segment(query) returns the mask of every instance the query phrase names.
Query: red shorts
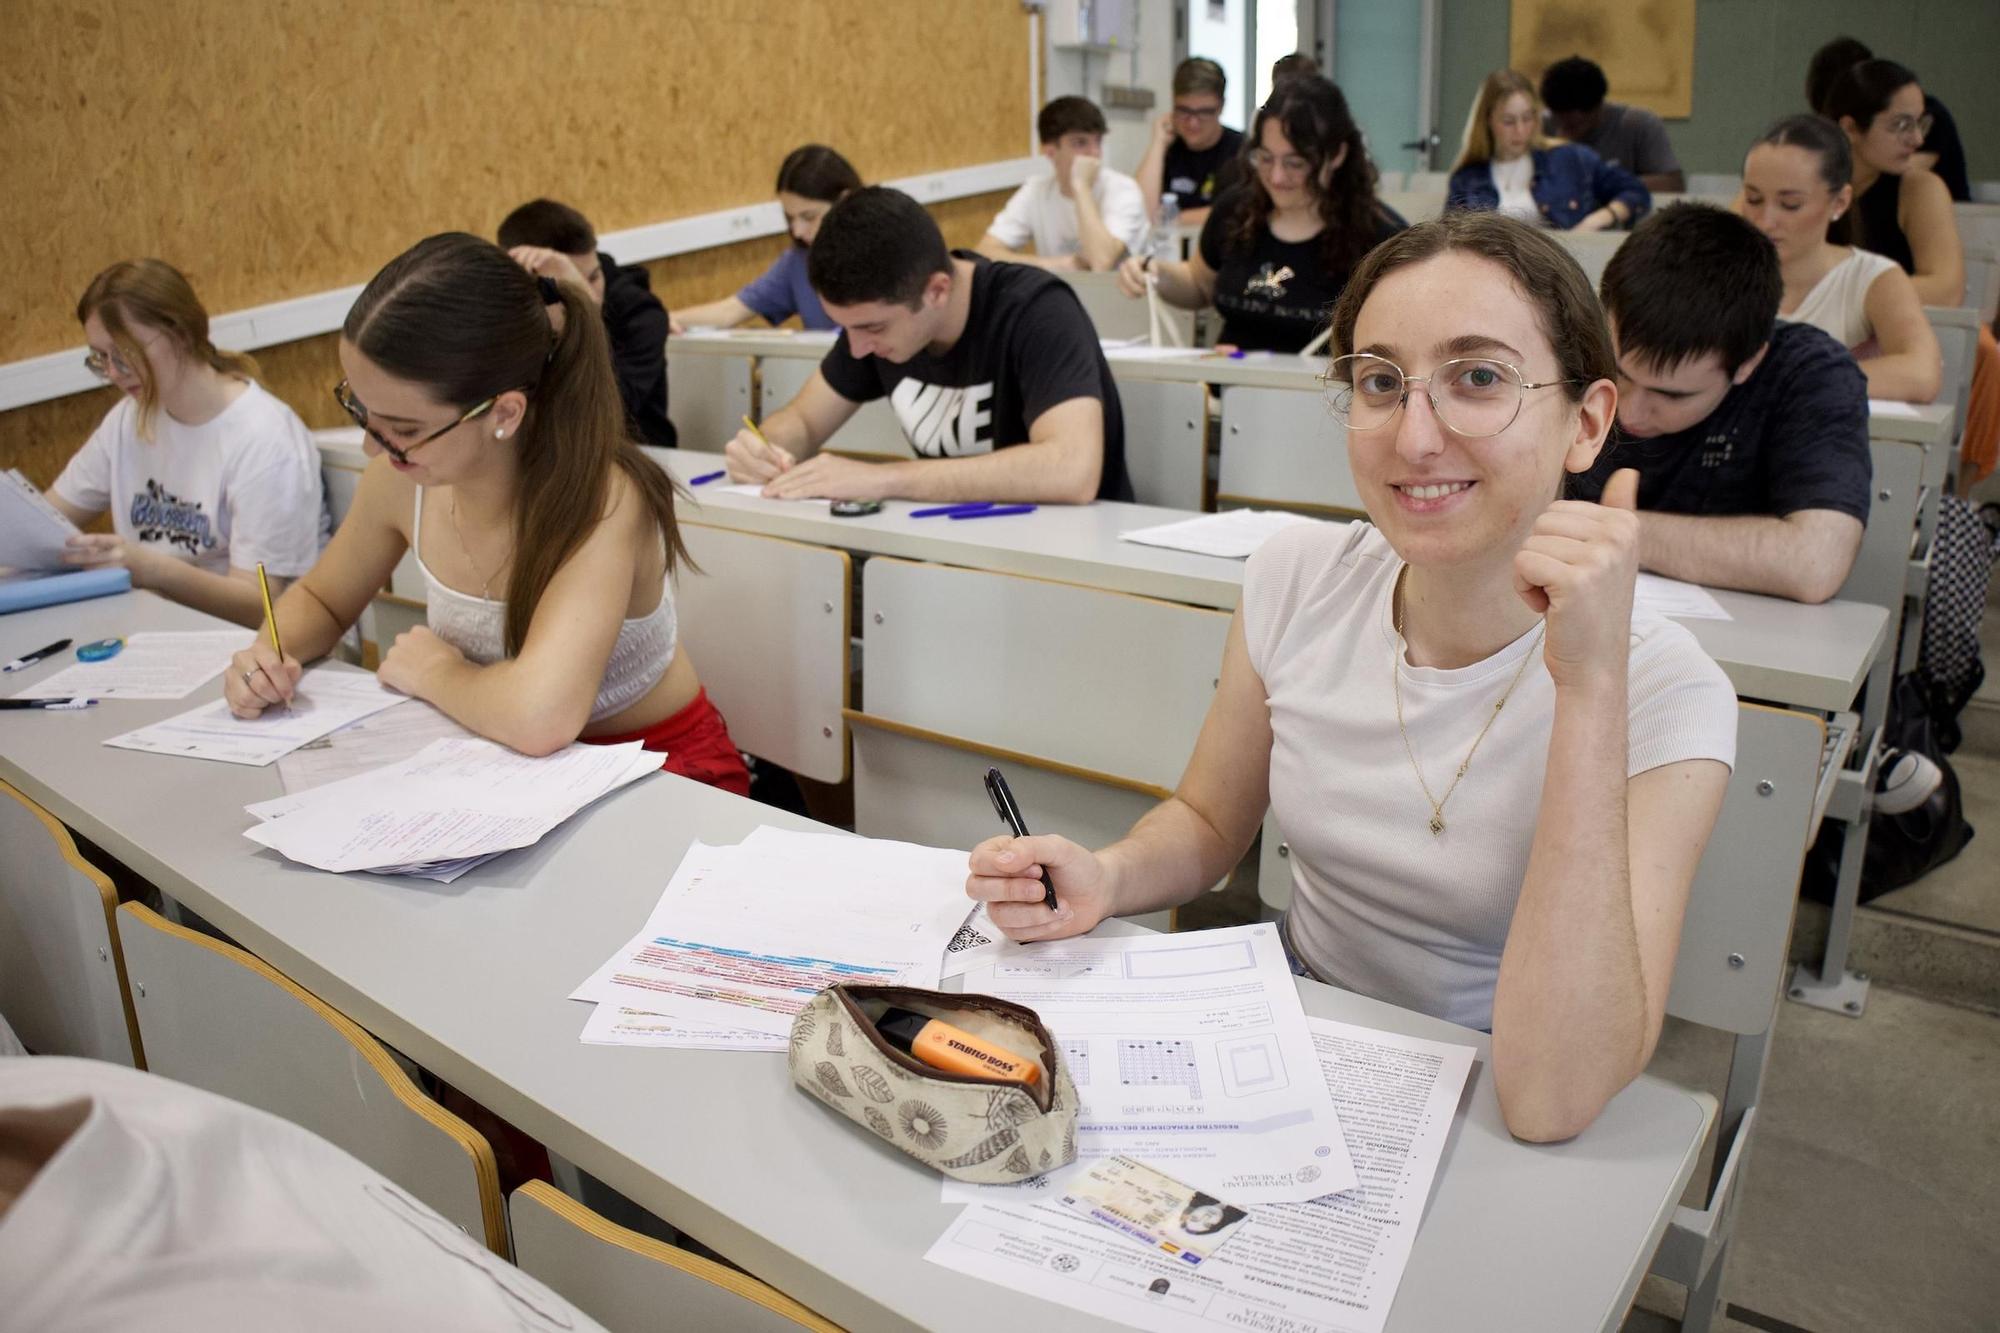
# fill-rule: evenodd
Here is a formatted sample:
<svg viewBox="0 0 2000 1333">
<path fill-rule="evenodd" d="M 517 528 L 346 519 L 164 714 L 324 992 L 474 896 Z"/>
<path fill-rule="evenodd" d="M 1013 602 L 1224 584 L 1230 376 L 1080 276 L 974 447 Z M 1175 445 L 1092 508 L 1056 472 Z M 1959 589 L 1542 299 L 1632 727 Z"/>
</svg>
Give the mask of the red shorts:
<svg viewBox="0 0 2000 1333">
<path fill-rule="evenodd" d="M 627 734 L 585 737 L 587 743 L 608 745 L 642 741 L 644 749 L 666 754 L 663 769 L 744 797 L 749 795 L 750 775 L 719 711 L 713 706 L 704 689 L 682 709 L 649 728 Z"/>
</svg>

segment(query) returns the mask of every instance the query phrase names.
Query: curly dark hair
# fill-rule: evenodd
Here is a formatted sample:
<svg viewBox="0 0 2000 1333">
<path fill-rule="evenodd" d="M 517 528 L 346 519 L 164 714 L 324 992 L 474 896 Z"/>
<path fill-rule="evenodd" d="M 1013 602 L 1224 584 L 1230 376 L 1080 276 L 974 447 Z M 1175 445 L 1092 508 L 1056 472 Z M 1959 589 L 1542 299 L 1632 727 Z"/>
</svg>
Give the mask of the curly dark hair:
<svg viewBox="0 0 2000 1333">
<path fill-rule="evenodd" d="M 1360 131 L 1338 86 L 1322 76 L 1304 75 L 1284 80 L 1258 111 L 1246 137 L 1246 152 L 1259 147 L 1265 124 L 1275 121 L 1296 152 L 1310 163 L 1306 185 L 1326 226 L 1320 234 L 1322 259 L 1329 272 L 1347 272 L 1374 246 L 1383 213 L 1376 197 L 1377 172 L 1369 158 Z M 1267 227 L 1274 203 L 1255 171 L 1249 173 L 1249 199 L 1226 239 L 1227 248 L 1237 253 L 1253 250 L 1258 233 Z M 1345 149 L 1345 155 L 1327 183 L 1321 183 L 1322 172 Z"/>
</svg>

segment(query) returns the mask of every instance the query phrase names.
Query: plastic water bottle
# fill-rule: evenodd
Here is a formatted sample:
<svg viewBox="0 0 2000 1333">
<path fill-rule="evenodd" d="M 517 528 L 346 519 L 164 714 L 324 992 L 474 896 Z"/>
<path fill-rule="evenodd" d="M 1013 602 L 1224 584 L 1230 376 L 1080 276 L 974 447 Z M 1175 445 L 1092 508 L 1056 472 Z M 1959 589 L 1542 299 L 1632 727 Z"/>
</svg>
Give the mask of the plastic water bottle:
<svg viewBox="0 0 2000 1333">
<path fill-rule="evenodd" d="M 1149 249 L 1156 262 L 1179 260 L 1178 230 L 1180 211 L 1177 197 L 1170 193 L 1161 196 L 1157 219 L 1149 239 Z"/>
</svg>

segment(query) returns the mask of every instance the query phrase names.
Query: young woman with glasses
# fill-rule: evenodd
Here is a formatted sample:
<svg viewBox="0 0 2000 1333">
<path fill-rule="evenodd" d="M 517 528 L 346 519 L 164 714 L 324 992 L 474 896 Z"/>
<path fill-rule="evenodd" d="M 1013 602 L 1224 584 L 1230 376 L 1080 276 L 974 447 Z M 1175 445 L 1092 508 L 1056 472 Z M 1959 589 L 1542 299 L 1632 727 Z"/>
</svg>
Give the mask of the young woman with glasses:
<svg viewBox="0 0 2000 1333">
<path fill-rule="evenodd" d="M 48 498 L 79 527 L 110 511 L 113 531 L 72 537 L 65 558 L 79 568 L 124 566 L 135 584 L 216 616 L 255 626 L 263 615 L 256 567 L 262 562 L 276 587 L 306 571 L 317 557 L 327 532 L 319 460 L 310 433 L 292 409 L 255 383 L 256 364 L 249 357 L 219 350 L 210 339 L 208 314 L 183 274 L 159 259 L 115 263 L 94 278 L 76 307 L 89 349 L 84 364 L 123 395 L 56 480 Z"/>
<path fill-rule="evenodd" d="M 1852 66 L 1835 79 L 1820 113 L 1843 128 L 1852 147 L 1854 202 L 1851 233 L 1839 238 L 1895 261 L 1910 274 L 1923 304 L 1950 307 L 1961 304 L 1965 279 L 1963 251 L 1948 191 L 1936 174 L 1913 164 L 1932 123 L 1915 73 L 1888 60 L 1866 60 Z"/>
<path fill-rule="evenodd" d="M 675 522 L 673 484 L 629 436 L 597 307 L 583 287 L 530 276 L 495 245 L 468 234 L 443 234 L 423 240 L 376 275 L 347 315 L 338 348 L 344 372 L 335 397 L 361 428 L 372 462 L 327 553 L 275 606 L 280 638 L 297 655 L 280 659 L 264 636 L 235 656 L 224 685 L 234 713 L 249 717 L 291 698 L 304 662 L 329 652 L 410 550 L 427 584 L 427 624 L 399 634 L 377 668 L 382 683 L 432 704 L 471 730 L 528 754 L 548 754 L 580 738 L 602 744 L 638 740 L 667 752 L 667 769 L 747 795 L 748 772 L 679 643 L 670 575 L 683 550 Z"/>
<path fill-rule="evenodd" d="M 1118 270 L 1121 289 L 1142 298 L 1151 283 L 1169 303 L 1192 310 L 1212 305 L 1222 314 L 1221 347 L 1296 353 L 1312 343 L 1323 326 L 1326 309 L 1337 299 L 1352 269 L 1375 244 L 1403 227 L 1403 221 L 1376 200 L 1376 174 L 1342 92 L 1324 77 L 1304 76 L 1285 81 L 1256 115 L 1245 160 L 1251 179 L 1220 196 L 1203 226 L 1196 254 L 1186 261 L 1157 260 L 1151 255 L 1126 258 Z"/>
<path fill-rule="evenodd" d="M 1300 525 L 1276 535 L 1249 561 L 1214 700 L 1178 790 L 1115 845 L 1093 853 L 1058 835 L 991 839 L 972 852 L 967 888 L 1006 934 L 1025 941 L 1081 934 L 1108 916 L 1144 913 L 1192 899 L 1239 863 L 1270 807 L 1290 848 L 1291 905 L 1282 928 L 1298 968 L 1328 982 L 1493 1033 L 1492 1064 L 1506 1122 L 1522 1138 L 1551 1141 L 1579 1133 L 1646 1063 L 1660 1030 L 1688 891 L 1734 762 L 1736 707 L 1729 682 L 1684 628 L 1633 607 L 1639 536 L 1635 472 L 1614 477 L 1604 505 L 1561 500 L 1566 476 L 1591 466 L 1614 423 L 1616 365 L 1601 308 L 1577 264 L 1545 233 L 1494 213 L 1462 213 L 1417 226 L 1381 244 L 1360 264 L 1333 314 L 1331 390 L 1369 522 Z M 1048 871 L 1059 905 L 1043 906 L 1041 871 Z"/>
</svg>

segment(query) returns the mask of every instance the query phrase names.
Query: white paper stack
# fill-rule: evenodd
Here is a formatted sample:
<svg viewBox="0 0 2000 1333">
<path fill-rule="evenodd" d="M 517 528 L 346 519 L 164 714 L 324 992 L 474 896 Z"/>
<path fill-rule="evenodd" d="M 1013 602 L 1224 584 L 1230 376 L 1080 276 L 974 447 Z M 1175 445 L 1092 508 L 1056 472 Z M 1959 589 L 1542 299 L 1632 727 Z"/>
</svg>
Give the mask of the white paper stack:
<svg viewBox="0 0 2000 1333">
<path fill-rule="evenodd" d="M 0 473 L 0 566 L 29 570 L 62 569 L 67 539 L 79 535 L 78 529 L 18 470 L 10 469 Z"/>
<path fill-rule="evenodd" d="M 1296 524 L 1316 521 L 1300 515 L 1285 512 L 1244 509 L 1228 511 L 1121 533 L 1121 539 L 1129 542 L 1228 558 L 1245 559 L 1277 532 Z"/>
<path fill-rule="evenodd" d="M 255 641 L 252 631 L 242 628 L 224 630 L 139 632 L 126 637 L 123 649 L 110 659 L 76 663 L 17 693 L 18 698 L 54 698 L 85 696 L 100 699 L 180 699 L 210 681 L 227 667 L 234 653 Z"/>
<path fill-rule="evenodd" d="M 448 882 L 493 855 L 533 844 L 595 800 L 660 769 L 662 756 L 635 743 L 613 746 L 574 744 L 548 757 L 528 757 L 492 741 L 476 738 L 436 740 L 412 757 L 391 766 L 246 807 L 261 823 L 244 835 L 298 862 L 331 871 L 408 875 Z"/>
<path fill-rule="evenodd" d="M 692 845 L 645 925 L 570 996 L 597 1005 L 581 1036 L 587 1043 L 748 1050 L 784 1050 L 793 1018 L 819 990 L 842 980 L 936 988 L 944 954 L 973 906 L 965 895 L 966 852 L 894 842 L 764 827 L 735 846 Z"/>
<path fill-rule="evenodd" d="M 157 723 L 105 740 L 108 746 L 182 757 L 258 766 L 268 765 L 306 744 L 368 716 L 394 707 L 407 697 L 383 687 L 371 673 L 342 671 L 322 666 L 303 673 L 289 706 L 271 706 L 252 719 L 234 716 L 226 700 L 218 700 Z"/>
</svg>

